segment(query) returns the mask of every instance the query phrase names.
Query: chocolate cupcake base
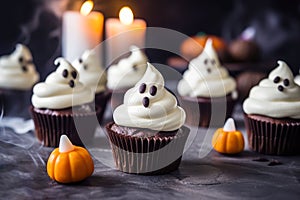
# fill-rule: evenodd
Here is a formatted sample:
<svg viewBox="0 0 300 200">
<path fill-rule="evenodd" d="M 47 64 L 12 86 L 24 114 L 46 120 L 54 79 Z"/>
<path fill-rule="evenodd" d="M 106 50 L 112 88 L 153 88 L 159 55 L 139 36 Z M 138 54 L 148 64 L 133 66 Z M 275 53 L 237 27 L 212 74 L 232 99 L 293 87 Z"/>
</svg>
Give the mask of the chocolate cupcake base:
<svg viewBox="0 0 300 200">
<path fill-rule="evenodd" d="M 180 104 L 186 112 L 186 124 L 194 126 L 207 127 L 211 126 L 216 127 L 223 125 L 225 119 L 231 117 L 236 101 L 236 99 L 233 99 L 231 93 L 225 97 L 216 98 L 194 97 L 182 96 L 178 99 L 180 99 Z"/>
<path fill-rule="evenodd" d="M 116 166 L 117 169 L 123 172 L 133 174 L 152 175 L 163 174 L 168 173 L 175 170 L 179 167 L 185 144 L 189 133 L 189 129 L 187 127 L 183 127 L 173 132 L 160 132 L 155 136 L 148 137 L 134 136 L 128 135 L 124 133 L 111 128 L 115 125 L 113 122 L 106 125 L 107 134 L 110 142 Z M 145 134 L 146 136 L 148 130 L 139 129 L 139 135 Z M 132 130 L 135 132 L 138 130 Z"/>
<path fill-rule="evenodd" d="M 260 153 L 272 155 L 300 155 L 300 120 L 287 118 L 277 119 L 267 117 L 259 115 L 249 115 L 245 114 L 245 122 L 248 138 L 249 143 L 249 147 L 253 150 Z"/>
<path fill-rule="evenodd" d="M 91 105 L 85 105 L 83 106 L 79 106 L 75 108 L 71 108 L 58 110 L 42 109 L 36 108 L 32 106 L 30 108 L 35 127 L 35 134 L 38 139 L 44 146 L 51 147 L 58 147 L 59 145 L 60 136 L 64 134 L 68 136 L 68 137 L 74 145 L 83 146 L 88 143 L 92 141 L 96 127 L 99 123 L 100 118 L 102 118 L 101 114 L 102 110 L 100 107 L 96 107 L 96 111 L 91 110 Z"/>
</svg>

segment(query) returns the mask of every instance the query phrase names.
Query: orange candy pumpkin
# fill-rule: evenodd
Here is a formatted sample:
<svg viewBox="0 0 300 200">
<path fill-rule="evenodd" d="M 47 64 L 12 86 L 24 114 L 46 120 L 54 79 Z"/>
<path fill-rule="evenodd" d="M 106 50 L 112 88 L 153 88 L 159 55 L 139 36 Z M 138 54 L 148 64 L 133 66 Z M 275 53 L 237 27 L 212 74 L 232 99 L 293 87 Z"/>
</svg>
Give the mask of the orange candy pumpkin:
<svg viewBox="0 0 300 200">
<path fill-rule="evenodd" d="M 47 166 L 47 172 L 50 178 L 58 182 L 63 183 L 68 183 L 77 182 L 81 181 L 90 176 L 91 176 L 94 170 L 94 164 L 92 159 L 88 151 L 82 147 L 74 146 L 70 141 L 66 135 L 61 135 L 60 141 L 59 148 L 54 149 L 50 155 L 48 159 Z"/>
<path fill-rule="evenodd" d="M 235 129 L 234 120 L 230 117 L 226 122 L 223 128 L 219 128 L 214 134 L 212 140 L 212 145 L 215 150 L 220 153 L 229 154 L 236 154 L 242 152 L 244 149 L 244 139 L 243 134 Z"/>
</svg>

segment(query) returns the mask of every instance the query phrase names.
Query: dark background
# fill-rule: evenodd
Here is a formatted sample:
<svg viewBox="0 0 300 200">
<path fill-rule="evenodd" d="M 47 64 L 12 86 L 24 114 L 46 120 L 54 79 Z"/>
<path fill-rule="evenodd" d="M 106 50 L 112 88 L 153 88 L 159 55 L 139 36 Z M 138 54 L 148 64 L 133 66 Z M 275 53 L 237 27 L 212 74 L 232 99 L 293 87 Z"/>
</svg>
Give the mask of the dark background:
<svg viewBox="0 0 300 200">
<path fill-rule="evenodd" d="M 222 1 L 216 0 L 205 0 L 189 1 L 175 0 L 171 1 L 163 0 L 95 0 L 96 5 L 95 9 L 100 11 L 107 17 L 117 17 L 120 8 L 125 5 L 129 5 L 134 11 L 135 17 L 144 18 L 147 22 L 149 27 L 162 27 L 172 29 L 191 36 L 201 32 L 222 36 L 226 41 L 230 41 L 236 38 L 243 30 L 249 26 L 253 26 L 258 31 L 254 39 L 259 45 L 262 50 L 262 60 L 277 59 L 282 59 L 286 61 L 296 74 L 300 66 L 300 0 L 287 0 L 289 1 L 277 0 L 245 1 L 231 0 Z M 61 55 L 61 41 L 60 37 L 61 17 L 63 10 L 68 9 L 77 9 L 76 6 L 81 4 L 81 0 L 70 1 L 66 0 L 17 0 L 13 1 L 4 1 L 0 7 L 0 19 L 2 27 L 0 33 L 0 55 L 10 54 L 13 51 L 16 43 L 20 42 L 28 45 L 32 52 L 36 66 L 41 75 L 42 79 L 50 72 L 54 70 L 53 61 L 56 57 Z M 149 56 L 151 62 L 155 62 L 164 63 L 170 54 L 168 52 L 154 53 L 150 51 Z M 54 6 L 48 6 L 53 3 Z"/>
</svg>

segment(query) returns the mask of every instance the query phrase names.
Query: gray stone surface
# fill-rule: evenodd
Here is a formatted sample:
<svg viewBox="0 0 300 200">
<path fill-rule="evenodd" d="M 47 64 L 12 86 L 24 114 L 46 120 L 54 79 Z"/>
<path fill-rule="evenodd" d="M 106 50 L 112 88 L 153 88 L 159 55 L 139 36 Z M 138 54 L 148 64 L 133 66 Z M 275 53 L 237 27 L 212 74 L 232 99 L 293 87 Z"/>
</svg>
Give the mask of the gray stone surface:
<svg viewBox="0 0 300 200">
<path fill-rule="evenodd" d="M 60 184 L 50 179 L 47 174 L 45 165 L 52 148 L 42 147 L 35 139 L 33 132 L 21 135 L 16 134 L 7 128 L 0 128 L 0 199 L 134 199 L 239 199 L 300 199 L 300 156 L 266 156 L 249 151 L 247 145 L 245 151 L 238 155 L 232 156 L 226 156 L 210 150 L 210 137 L 209 133 L 205 144 L 206 129 L 199 129 L 191 140 L 191 144 L 184 154 L 179 170 L 166 175 L 154 176 L 147 176 L 127 174 L 118 171 L 108 166 L 112 159 L 107 140 L 99 134 L 99 138 L 103 142 L 98 149 L 91 149 L 95 164 L 95 170 L 92 176 L 80 183 L 69 185 Z M 280 161 L 282 165 L 267 166 L 272 159 Z M 237 126 L 243 131 L 243 123 L 237 114 Z M 268 162 L 258 162 L 253 160 L 259 157 L 267 158 Z M 96 157 L 100 156 L 104 162 L 100 162 Z"/>
</svg>

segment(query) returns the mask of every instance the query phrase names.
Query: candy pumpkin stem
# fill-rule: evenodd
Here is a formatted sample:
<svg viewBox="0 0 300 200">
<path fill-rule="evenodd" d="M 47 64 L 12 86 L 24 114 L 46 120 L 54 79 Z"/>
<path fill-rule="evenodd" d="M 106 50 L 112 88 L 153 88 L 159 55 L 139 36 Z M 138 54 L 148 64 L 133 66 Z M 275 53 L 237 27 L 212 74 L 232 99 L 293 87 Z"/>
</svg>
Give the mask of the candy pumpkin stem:
<svg viewBox="0 0 300 200">
<path fill-rule="evenodd" d="M 235 123 L 233 118 L 228 118 L 223 128 L 223 131 L 228 132 L 232 132 L 236 131 Z"/>
<path fill-rule="evenodd" d="M 61 135 L 60 140 L 59 147 L 59 151 L 60 153 L 64 153 L 74 150 L 74 146 L 73 145 L 69 139 L 66 135 Z"/>
</svg>

